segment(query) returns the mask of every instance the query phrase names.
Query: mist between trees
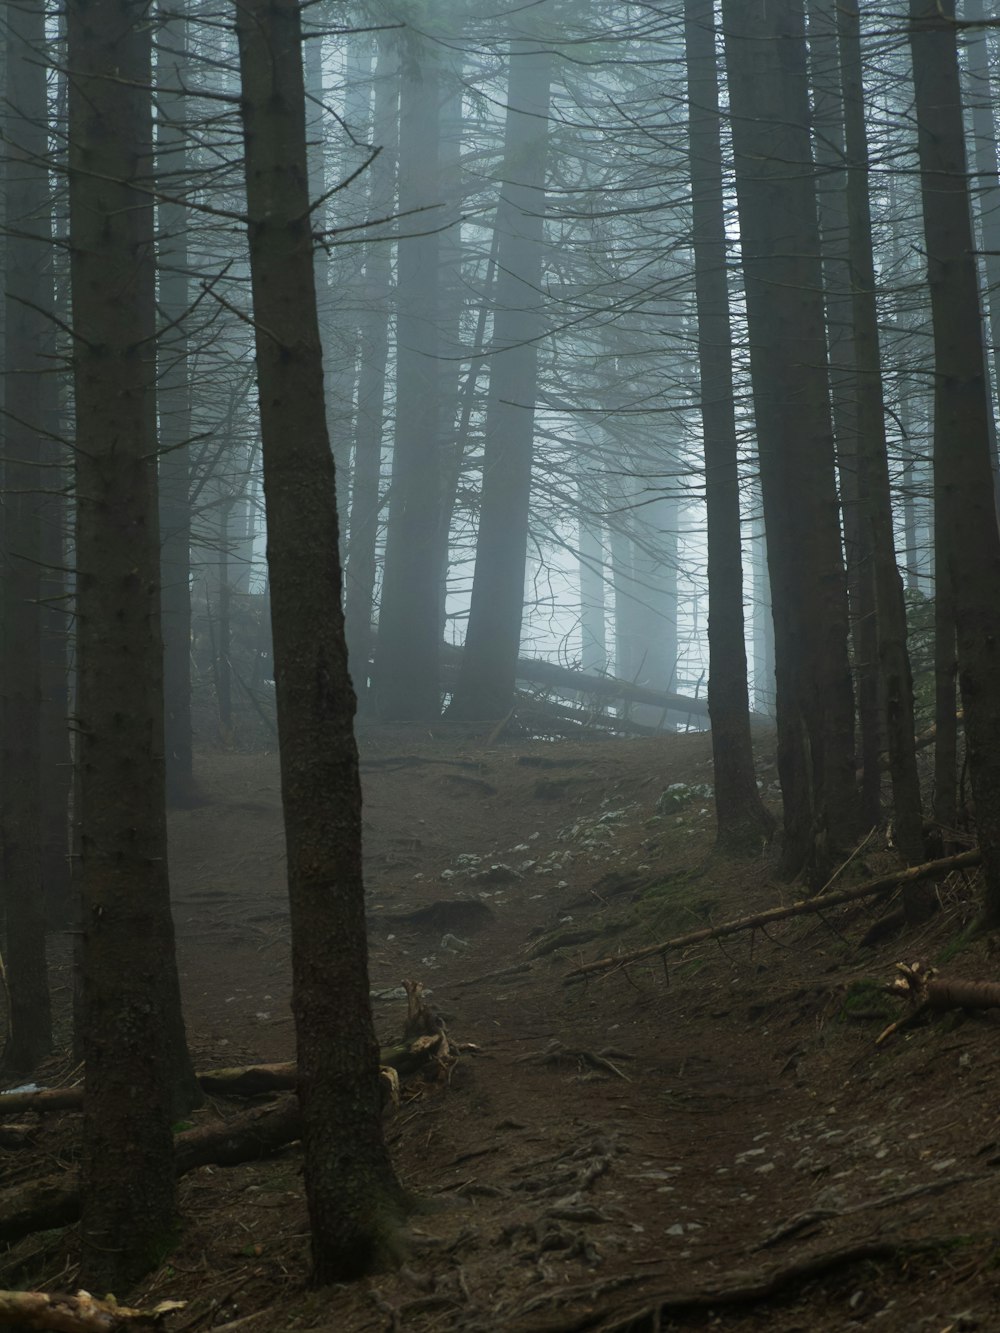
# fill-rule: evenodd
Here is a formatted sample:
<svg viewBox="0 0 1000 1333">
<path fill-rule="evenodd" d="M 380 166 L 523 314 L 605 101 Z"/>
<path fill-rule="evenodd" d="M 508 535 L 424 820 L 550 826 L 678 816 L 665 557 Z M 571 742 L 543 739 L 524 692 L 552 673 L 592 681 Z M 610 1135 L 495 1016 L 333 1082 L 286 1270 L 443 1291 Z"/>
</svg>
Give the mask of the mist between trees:
<svg viewBox="0 0 1000 1333">
<path fill-rule="evenodd" d="M 355 711 L 389 721 L 515 722 L 531 657 L 623 684 L 616 694 L 571 674 L 546 687 L 550 731 L 682 727 L 708 691 L 720 842 L 739 850 L 772 836 L 749 745 L 752 712 L 774 720 L 783 808 L 782 870 L 818 883 L 861 831 L 889 817 L 904 861 L 923 860 L 928 816 L 946 844 L 959 814 L 960 724 L 985 873 L 984 920 L 1000 920 L 1000 542 L 997 524 L 995 393 L 1000 322 L 1000 198 L 995 127 L 996 23 L 977 0 L 911 0 L 908 15 L 811 0 L 691 0 L 643 5 L 556 0 L 513 10 L 467 1 L 359 5 L 218 0 L 12 0 L 3 11 L 3 817 L 10 1070 L 31 1070 L 51 1046 L 44 932 L 72 925 L 80 941 L 79 1050 L 87 1062 L 82 1243 L 87 1280 L 110 1287 L 143 1271 L 173 1223 L 172 1122 L 196 1097 L 180 1016 L 168 898 L 164 805 L 193 800 L 192 742 L 277 733 L 281 748 L 296 967 L 296 1009 L 314 1262 L 324 1280 L 363 1272 L 406 1207 L 378 1131 L 377 1052 L 367 1007 Z M 915 736 L 936 728 L 933 809 L 922 807 Z M 131 1145 L 113 1182 L 98 1165 Z M 928 902 L 914 888 L 906 912 L 918 920 Z M 136 965 L 137 938 L 157 963 Z"/>
</svg>

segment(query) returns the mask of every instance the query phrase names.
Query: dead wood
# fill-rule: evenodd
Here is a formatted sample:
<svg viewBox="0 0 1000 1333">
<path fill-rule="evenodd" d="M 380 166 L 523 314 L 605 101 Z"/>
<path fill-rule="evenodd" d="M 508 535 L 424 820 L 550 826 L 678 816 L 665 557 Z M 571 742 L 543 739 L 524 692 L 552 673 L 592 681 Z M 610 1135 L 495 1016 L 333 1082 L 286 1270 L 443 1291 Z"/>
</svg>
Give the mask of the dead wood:
<svg viewBox="0 0 1000 1333">
<path fill-rule="evenodd" d="M 126 1328 L 154 1328 L 167 1314 L 185 1307 L 186 1302 L 165 1301 L 145 1311 L 117 1305 L 113 1300 L 98 1300 L 83 1290 L 72 1296 L 36 1292 L 0 1291 L 0 1326 L 15 1326 L 27 1330 L 52 1330 L 56 1333 L 113 1333 Z"/>
<path fill-rule="evenodd" d="M 910 1006 L 909 1012 L 881 1032 L 875 1043 L 880 1044 L 890 1036 L 913 1025 L 928 1011 L 941 1012 L 956 1008 L 981 1010 L 1000 1007 L 1000 983 L 940 977 L 934 968 L 918 962 L 910 964 L 896 963 L 897 978 L 885 988 L 889 993 L 907 1000 Z"/>
<path fill-rule="evenodd" d="M 0 1093 L 0 1116 L 20 1115 L 30 1111 L 45 1112 L 53 1112 L 65 1110 L 78 1110 L 82 1104 L 83 1091 L 82 1084 L 76 1086 L 42 1090 L 30 1092 Z"/>
<path fill-rule="evenodd" d="M 297 1069 L 293 1062 L 278 1063 L 216 1069 L 197 1075 L 199 1086 L 212 1096 L 248 1097 L 292 1090 L 296 1087 Z M 83 1102 L 83 1086 L 79 1086 L 26 1093 L 0 1094 L 0 1116 L 21 1115 L 31 1111 L 48 1112 L 81 1109 Z M 382 1065 L 393 1068 L 400 1074 L 411 1074 L 431 1057 L 425 1050 L 414 1051 L 403 1043 L 382 1049 L 380 1058 Z"/>
<path fill-rule="evenodd" d="M 175 1160 L 178 1177 L 206 1164 L 230 1166 L 267 1157 L 300 1136 L 300 1121 L 297 1097 L 289 1096 L 263 1107 L 255 1107 L 224 1122 L 217 1122 L 184 1131 L 175 1137 Z M 12 1243 L 34 1232 L 73 1224 L 79 1217 L 79 1194 L 75 1172 L 48 1176 L 0 1191 L 0 1242 Z M 437 1031 L 382 1051 L 383 1073 L 392 1072 L 384 1087 L 384 1101 L 397 1100 L 399 1078 L 429 1071 L 438 1078 L 446 1076 L 457 1058 L 441 1023 Z M 214 1090 L 246 1089 L 264 1084 L 269 1092 L 282 1085 L 293 1088 L 296 1076 L 295 1065 L 268 1065 L 213 1072 L 201 1077 L 214 1080 Z"/>
<path fill-rule="evenodd" d="M 564 979 L 565 984 L 576 981 L 598 972 L 616 968 L 708 940 L 762 927 L 794 916 L 821 912 L 830 908 L 884 893 L 895 888 L 934 876 L 943 876 L 955 870 L 980 864 L 981 854 L 977 847 L 961 853 L 904 869 L 852 887 L 834 891 L 732 920 L 713 927 L 707 927 L 626 953 L 583 964 L 569 972 Z"/>
</svg>

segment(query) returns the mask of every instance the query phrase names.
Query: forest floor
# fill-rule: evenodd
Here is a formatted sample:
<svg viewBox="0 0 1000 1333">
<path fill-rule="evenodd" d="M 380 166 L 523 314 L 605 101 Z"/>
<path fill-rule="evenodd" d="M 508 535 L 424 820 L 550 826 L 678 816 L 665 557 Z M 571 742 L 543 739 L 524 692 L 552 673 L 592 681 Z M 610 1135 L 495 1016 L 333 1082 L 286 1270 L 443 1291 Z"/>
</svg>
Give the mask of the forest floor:
<svg viewBox="0 0 1000 1333">
<path fill-rule="evenodd" d="M 694 1328 L 793 1330 L 1000 1330 L 1000 1031 L 990 1018 L 954 1013 L 876 1044 L 876 1035 L 901 1012 L 881 989 L 899 956 L 940 964 L 948 975 L 994 980 L 1000 964 L 988 941 L 969 939 L 977 885 L 958 876 L 937 886 L 943 909 L 919 935 L 863 950 L 858 943 L 885 900 L 715 941 L 567 986 L 563 977 L 576 964 L 794 899 L 802 889 L 775 881 L 771 848 L 746 863 L 714 853 L 709 737 L 700 734 L 597 743 L 515 741 L 489 746 L 469 730 L 385 727 L 361 730 L 374 1008 L 381 1040 L 398 1039 L 406 1015 L 401 979 L 422 981 L 454 1040 L 479 1048 L 461 1056 L 448 1083 L 409 1086 L 385 1125 L 400 1177 L 427 1204 L 412 1220 L 404 1267 L 351 1286 L 311 1291 L 299 1146 L 242 1167 L 200 1167 L 179 1182 L 185 1227 L 176 1249 L 129 1303 L 188 1300 L 164 1328 L 272 1333 L 290 1330 L 516 1333 Z M 171 815 L 171 868 L 189 1037 L 198 1070 L 294 1058 L 277 756 L 208 752 L 197 763 L 205 804 Z M 0 1284 L 73 1290 L 72 1234 L 48 1233 L 23 1240 L 0 1260 Z M 73 1163 L 73 1115 L 58 1115 L 39 1125 L 31 1147 L 0 1154 L 7 1180 Z M 857 882 L 894 865 L 871 841 L 840 879 Z M 237 1103 L 214 1101 L 191 1118 L 196 1125 L 237 1114 Z M 440 903 L 422 922 L 392 919 Z M 775 794 L 763 738 L 762 775 Z"/>
</svg>

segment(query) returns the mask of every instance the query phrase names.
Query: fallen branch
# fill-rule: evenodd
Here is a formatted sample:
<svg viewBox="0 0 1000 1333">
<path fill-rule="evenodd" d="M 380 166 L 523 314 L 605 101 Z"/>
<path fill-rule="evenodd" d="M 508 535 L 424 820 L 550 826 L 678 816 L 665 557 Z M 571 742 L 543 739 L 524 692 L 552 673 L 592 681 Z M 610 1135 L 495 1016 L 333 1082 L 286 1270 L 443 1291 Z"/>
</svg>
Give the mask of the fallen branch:
<svg viewBox="0 0 1000 1333">
<path fill-rule="evenodd" d="M 981 856 L 978 847 L 967 851 L 912 867 L 857 885 L 735 919 L 717 926 L 704 928 L 623 954 L 603 958 L 580 966 L 567 973 L 563 981 L 567 984 L 598 972 L 616 968 L 708 940 L 762 927 L 794 916 L 818 912 L 850 902 L 876 896 L 892 889 L 934 876 L 945 875 L 955 870 L 980 864 Z"/>
<path fill-rule="evenodd" d="M 126 1328 L 152 1328 L 157 1326 L 164 1316 L 185 1306 L 183 1301 L 165 1301 L 148 1310 L 133 1309 L 117 1305 L 113 1300 L 98 1300 L 83 1290 L 72 1296 L 36 1292 L 0 1291 L 0 1326 L 14 1326 L 26 1330 L 51 1330 L 55 1333 L 113 1333 Z"/>
</svg>

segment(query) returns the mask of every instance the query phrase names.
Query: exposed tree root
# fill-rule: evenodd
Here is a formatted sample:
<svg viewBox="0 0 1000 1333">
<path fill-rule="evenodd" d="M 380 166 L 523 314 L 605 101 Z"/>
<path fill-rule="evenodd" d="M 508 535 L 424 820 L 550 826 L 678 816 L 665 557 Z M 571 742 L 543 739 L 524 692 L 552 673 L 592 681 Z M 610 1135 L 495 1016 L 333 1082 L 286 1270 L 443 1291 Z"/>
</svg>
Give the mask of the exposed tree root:
<svg viewBox="0 0 1000 1333">
<path fill-rule="evenodd" d="M 766 926 L 794 916 L 821 912 L 832 907 L 878 895 L 925 878 L 945 875 L 955 870 L 980 864 L 981 856 L 978 847 L 967 851 L 912 867 L 848 888 L 834 891 L 743 917 L 712 927 L 707 927 L 623 954 L 607 957 L 579 966 L 566 974 L 565 983 L 577 981 L 595 973 L 618 968 L 700 942 Z"/>
<path fill-rule="evenodd" d="M 885 1239 L 866 1240 L 803 1258 L 762 1275 L 743 1274 L 732 1285 L 658 1297 L 651 1305 L 624 1318 L 607 1322 L 607 1315 L 590 1312 L 579 1318 L 558 1322 L 520 1324 L 514 1333 L 581 1333 L 585 1330 L 594 1330 L 598 1333 L 659 1333 L 667 1319 L 679 1314 L 734 1305 L 751 1305 L 779 1295 L 787 1288 L 860 1262 L 893 1260 L 917 1253 L 940 1250 L 952 1243 L 945 1237 L 914 1241 Z"/>
</svg>

